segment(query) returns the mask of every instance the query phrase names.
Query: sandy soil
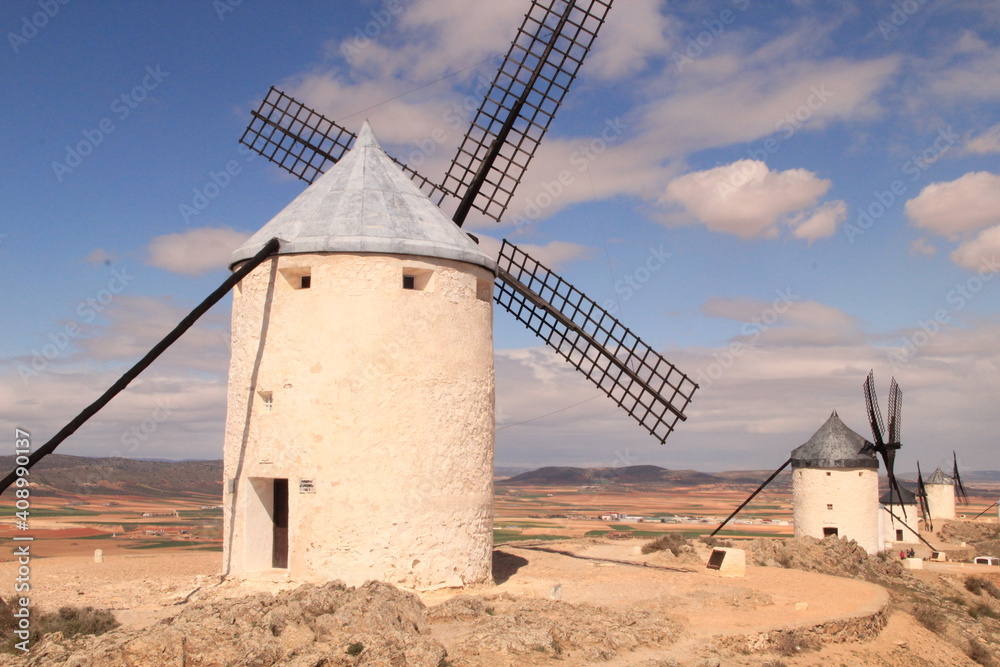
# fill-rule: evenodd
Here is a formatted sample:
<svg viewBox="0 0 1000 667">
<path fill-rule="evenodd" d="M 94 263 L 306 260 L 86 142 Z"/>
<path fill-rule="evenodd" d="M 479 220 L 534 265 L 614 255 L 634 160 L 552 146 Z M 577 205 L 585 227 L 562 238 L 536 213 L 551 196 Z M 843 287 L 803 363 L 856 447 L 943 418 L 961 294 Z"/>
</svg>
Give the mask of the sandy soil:
<svg viewBox="0 0 1000 667">
<path fill-rule="evenodd" d="M 866 582 L 794 570 L 750 566 L 744 578 L 724 579 L 695 560 L 685 562 L 665 553 L 641 555 L 634 544 L 596 540 L 582 540 L 570 542 L 505 545 L 496 552 L 505 580 L 497 585 L 464 591 L 444 590 L 420 595 L 429 607 L 462 593 L 485 597 L 510 596 L 595 605 L 609 610 L 645 609 L 683 626 L 682 636 L 670 646 L 640 649 L 599 664 L 614 665 L 669 665 L 672 658 L 680 665 L 763 665 L 768 654 L 742 654 L 722 648 L 719 640 L 872 615 L 889 606 L 889 594 L 881 587 Z M 123 624 L 137 629 L 178 613 L 186 602 L 210 592 L 235 596 L 260 589 L 260 585 L 219 584 L 220 553 L 189 553 L 185 554 L 111 555 L 99 564 L 91 558 L 69 557 L 37 559 L 32 562 L 32 601 L 48 611 L 67 604 L 111 609 Z M 944 643 L 905 613 L 894 611 L 881 635 L 873 641 L 833 644 L 781 659 L 790 667 L 794 665 L 973 665 L 960 651 Z M 432 636 L 450 649 L 458 642 L 462 629 L 454 626 L 432 627 Z M 0 562 L 0 581 L 13 581 L 15 564 Z M 518 664 L 562 664 L 546 656 L 531 656 Z"/>
</svg>

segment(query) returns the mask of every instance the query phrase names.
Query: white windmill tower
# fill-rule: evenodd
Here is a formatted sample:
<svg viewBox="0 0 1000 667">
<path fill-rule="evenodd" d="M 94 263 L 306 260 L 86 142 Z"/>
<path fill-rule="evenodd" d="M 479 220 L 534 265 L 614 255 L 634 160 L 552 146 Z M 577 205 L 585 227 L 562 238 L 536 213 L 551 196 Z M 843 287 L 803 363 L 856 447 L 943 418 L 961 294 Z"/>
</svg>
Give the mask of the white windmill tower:
<svg viewBox="0 0 1000 667">
<path fill-rule="evenodd" d="M 282 242 L 279 252 L 241 281 L 233 300 L 233 341 L 225 451 L 227 572 L 239 576 L 275 574 L 297 581 L 340 579 L 353 585 L 375 578 L 420 588 L 480 583 L 490 579 L 494 421 L 492 322 L 492 285 L 496 263 L 429 200 L 380 148 L 366 123 L 352 150 L 233 254 L 234 269 L 274 236 Z"/>
<path fill-rule="evenodd" d="M 954 479 L 946 474 L 938 467 L 924 482 L 926 493 L 926 499 L 931 520 L 949 520 L 956 518 L 956 502 L 955 483 Z"/>
<path fill-rule="evenodd" d="M 869 553 L 879 552 L 878 491 L 878 461 L 865 438 L 848 428 L 834 411 L 824 425 L 804 444 L 792 451 L 793 513 L 796 537 L 809 536 L 820 538 L 832 535 L 846 537 L 854 540 Z"/>
</svg>

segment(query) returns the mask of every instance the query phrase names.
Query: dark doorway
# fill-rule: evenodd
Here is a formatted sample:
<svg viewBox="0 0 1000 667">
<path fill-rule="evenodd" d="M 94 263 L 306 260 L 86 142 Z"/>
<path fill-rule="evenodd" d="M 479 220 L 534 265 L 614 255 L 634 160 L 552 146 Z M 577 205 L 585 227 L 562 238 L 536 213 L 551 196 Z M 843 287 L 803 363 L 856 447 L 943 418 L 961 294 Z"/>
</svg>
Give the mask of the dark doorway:
<svg viewBox="0 0 1000 667">
<path fill-rule="evenodd" d="M 823 529 L 824 537 L 831 536 L 838 536 L 839 534 L 838 528 L 834 527 L 827 527 Z"/>
<path fill-rule="evenodd" d="M 897 528 L 896 533 L 896 541 L 901 542 L 903 541 L 903 530 Z"/>
<path fill-rule="evenodd" d="M 288 568 L 288 479 L 273 479 L 273 529 L 272 568 Z"/>
</svg>

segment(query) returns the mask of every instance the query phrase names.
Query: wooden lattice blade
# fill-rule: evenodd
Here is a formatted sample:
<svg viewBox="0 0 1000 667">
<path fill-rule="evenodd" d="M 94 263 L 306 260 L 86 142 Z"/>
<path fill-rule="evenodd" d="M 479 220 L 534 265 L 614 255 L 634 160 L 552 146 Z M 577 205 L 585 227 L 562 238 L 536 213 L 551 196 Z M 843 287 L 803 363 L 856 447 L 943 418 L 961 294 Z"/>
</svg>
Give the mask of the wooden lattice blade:
<svg viewBox="0 0 1000 667">
<path fill-rule="evenodd" d="M 612 0 L 534 0 L 513 42 L 457 152 L 442 185 L 445 190 L 461 199 L 471 192 L 470 206 L 496 221 L 501 219 L 537 148 L 592 45 L 612 4 Z"/>
<path fill-rule="evenodd" d="M 684 412 L 698 385 L 635 335 L 605 310 L 557 275 L 505 240 L 498 259 L 498 275 L 495 285 L 495 300 L 568 361 L 662 443 L 673 430 L 678 420 L 686 420 Z"/>
<path fill-rule="evenodd" d="M 340 159 L 353 145 L 356 135 L 334 121 L 311 109 L 273 86 L 258 109 L 251 112 L 252 118 L 239 142 L 307 183 L 311 183 Z M 397 159 L 392 158 L 411 178 L 424 193 L 440 202 L 447 195 L 439 186 Z"/>
</svg>

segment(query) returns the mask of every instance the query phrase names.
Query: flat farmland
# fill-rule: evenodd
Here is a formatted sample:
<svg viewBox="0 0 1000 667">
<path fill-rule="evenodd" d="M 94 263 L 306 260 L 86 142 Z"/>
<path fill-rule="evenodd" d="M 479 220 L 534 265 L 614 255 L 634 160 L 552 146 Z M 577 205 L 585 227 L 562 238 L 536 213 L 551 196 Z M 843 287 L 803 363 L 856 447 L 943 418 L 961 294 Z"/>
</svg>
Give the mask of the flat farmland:
<svg viewBox="0 0 1000 667">
<path fill-rule="evenodd" d="M 88 494 L 77 496 L 36 496 L 31 498 L 27 530 L 18 530 L 13 502 L 5 497 L 0 507 L 0 538 L 10 545 L 14 536 L 32 536 L 31 550 L 34 557 L 80 556 L 92 555 L 96 549 L 102 549 L 106 555 L 147 552 L 156 549 L 171 551 L 222 551 L 222 520 L 221 499 L 208 494 L 187 494 L 184 498 L 164 499 L 117 494 L 105 495 Z M 11 560 L 11 553 L 4 553 L 0 560 Z"/>
<path fill-rule="evenodd" d="M 571 538 L 609 535 L 623 537 L 630 532 L 636 537 L 648 538 L 664 532 L 682 532 L 694 535 L 707 535 L 752 492 L 752 488 L 740 489 L 699 486 L 691 487 L 640 485 L 616 485 L 610 488 L 533 485 L 508 486 L 498 482 L 495 495 L 495 541 L 499 543 L 517 540 Z M 719 537 L 787 537 L 793 534 L 790 490 L 779 489 L 763 491 L 720 533 Z M 602 521 L 601 515 L 612 517 Z"/>
</svg>

